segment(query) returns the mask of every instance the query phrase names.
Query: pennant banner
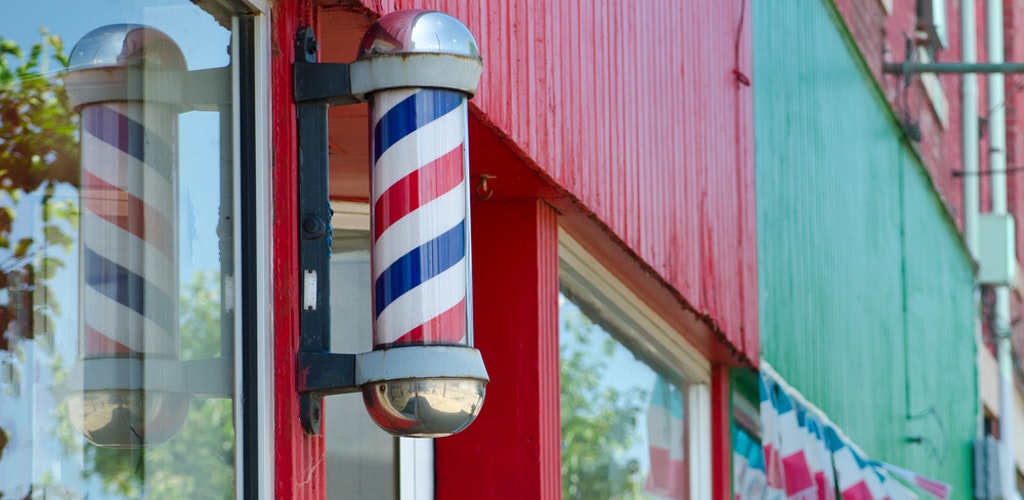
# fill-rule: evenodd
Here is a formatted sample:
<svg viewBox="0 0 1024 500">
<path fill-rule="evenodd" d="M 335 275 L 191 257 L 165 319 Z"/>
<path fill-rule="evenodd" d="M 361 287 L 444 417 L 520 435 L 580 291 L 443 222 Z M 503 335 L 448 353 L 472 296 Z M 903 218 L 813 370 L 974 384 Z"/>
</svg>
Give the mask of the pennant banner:
<svg viewBox="0 0 1024 500">
<path fill-rule="evenodd" d="M 894 477 L 906 482 L 940 500 L 950 499 L 953 486 L 887 463 L 870 461 L 816 410 L 807 406 L 799 395 L 774 378 L 773 372 L 761 371 L 759 378 L 760 409 L 762 430 L 761 446 L 756 457 L 748 453 L 750 437 L 734 429 L 734 490 L 736 500 L 775 498 L 791 500 L 837 500 L 837 495 L 844 500 L 918 500 L 917 495 Z M 763 478 L 764 492 L 751 487 L 756 478 Z"/>
<path fill-rule="evenodd" d="M 952 485 L 929 478 L 891 464 L 882 462 L 882 467 L 893 475 L 910 483 L 940 500 L 947 500 L 951 497 L 952 489 Z"/>
<path fill-rule="evenodd" d="M 763 374 L 759 378 L 760 410 L 762 426 L 762 444 L 766 475 L 766 497 L 773 498 L 785 498 L 785 483 L 782 460 L 780 454 L 780 436 L 778 426 L 778 409 L 775 402 L 776 389 L 777 385 Z"/>
</svg>

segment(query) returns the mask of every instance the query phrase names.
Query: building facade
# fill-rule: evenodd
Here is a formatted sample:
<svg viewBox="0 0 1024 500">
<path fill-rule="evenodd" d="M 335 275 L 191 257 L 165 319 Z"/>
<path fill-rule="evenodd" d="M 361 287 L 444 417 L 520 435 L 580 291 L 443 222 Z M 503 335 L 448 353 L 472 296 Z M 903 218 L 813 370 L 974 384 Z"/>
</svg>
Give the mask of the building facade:
<svg viewBox="0 0 1024 500">
<path fill-rule="evenodd" d="M 4 119 L 7 288 L 0 492 L 8 496 L 276 498 L 533 498 L 656 495 L 672 498 L 719 498 L 730 494 L 731 369 L 757 366 L 759 349 L 749 2 L 676 6 L 667 1 L 636 10 L 611 2 L 584 5 L 438 2 L 120 2 L 76 8 L 42 2 L 20 7 L 4 36 Z M 373 350 L 374 196 L 371 189 L 371 109 L 364 103 L 329 108 L 325 125 L 330 224 L 329 297 L 309 274 L 301 248 L 317 231 L 301 207 L 309 189 L 299 112 L 306 83 L 297 76 L 296 61 L 309 57 L 320 63 L 351 63 L 367 30 L 380 16 L 409 8 L 444 11 L 467 26 L 485 63 L 478 90 L 468 104 L 468 171 L 462 180 L 470 205 L 473 338 L 489 374 L 486 402 L 472 426 L 456 436 L 434 440 L 398 438 L 377 429 L 354 393 L 326 397 L 317 434 L 302 426 L 309 409 L 304 313 L 328 305 L 331 353 L 359 353 Z M 299 37 L 305 27 L 317 43 Z"/>
<path fill-rule="evenodd" d="M 83 5 L 43 0 L 15 6 L 0 25 L 0 494 L 16 498 L 765 498 L 764 489 L 799 489 L 779 482 L 780 458 L 805 450 L 810 470 L 800 487 L 844 491 L 853 484 L 841 464 L 865 462 L 905 492 L 914 473 L 952 488 L 954 498 L 995 498 L 993 474 L 1006 449 L 1024 464 L 1024 440 L 1007 435 L 1024 420 L 1019 367 L 1006 384 L 1006 338 L 1019 346 L 1020 276 L 1011 215 L 1022 216 L 1015 173 L 1024 147 L 1019 79 L 935 74 L 891 63 L 977 60 L 1014 58 L 1022 52 L 1020 2 L 841 0 L 762 2 L 587 2 L 284 0 L 111 0 Z M 454 436 L 432 439 L 397 437 L 374 424 L 379 384 L 355 367 L 404 343 L 429 345 L 395 370 L 453 374 L 444 352 L 475 346 L 489 375 L 484 405 L 461 412 L 421 401 L 452 403 L 445 385 L 418 385 L 402 400 L 420 418 L 455 415 L 473 424 Z M 460 40 L 457 56 L 483 60 L 478 85 L 452 86 L 462 73 L 431 68 L 398 84 L 365 83 L 359 71 L 382 53 L 415 67 L 423 54 L 402 52 L 412 40 L 434 51 Z M 402 337 L 383 337 L 380 324 L 392 304 L 438 309 L 439 315 L 405 325 Z M 420 29 L 437 19 L 464 24 L 472 38 Z M 1004 236 L 1003 276 L 990 279 L 988 250 Z M 404 32 L 375 24 L 394 13 L 410 24 Z M 415 426 L 400 414 L 384 422 L 398 435 Z M 804 447 L 780 437 L 796 428 Z M 384 182 L 386 167 L 405 172 Z"/>
<path fill-rule="evenodd" d="M 1017 324 L 1020 290 L 1013 272 L 1019 261 L 1011 219 L 1020 217 L 1016 173 L 1019 95 L 1012 67 L 995 67 L 1018 56 L 1021 6 L 1014 2 L 836 2 L 796 8 L 755 6 L 755 129 L 763 357 L 787 388 L 845 432 L 865 459 L 899 465 L 950 484 L 955 498 L 1011 498 L 1020 491 L 1019 416 L 1021 406 Z M 993 68 L 977 72 L 965 67 L 974 62 L 991 63 Z M 922 67 L 934 62 L 950 64 L 940 72 Z M 864 387 L 860 401 L 850 386 Z"/>
<path fill-rule="evenodd" d="M 778 374 L 847 435 L 869 459 L 890 463 L 951 484 L 956 498 L 966 498 L 972 490 L 972 443 L 976 436 L 977 394 L 974 329 L 976 320 L 973 261 L 926 168 L 917 143 L 909 139 L 897 115 L 886 100 L 852 38 L 839 9 L 827 2 L 793 3 L 754 6 L 755 116 L 762 355 Z"/>
</svg>

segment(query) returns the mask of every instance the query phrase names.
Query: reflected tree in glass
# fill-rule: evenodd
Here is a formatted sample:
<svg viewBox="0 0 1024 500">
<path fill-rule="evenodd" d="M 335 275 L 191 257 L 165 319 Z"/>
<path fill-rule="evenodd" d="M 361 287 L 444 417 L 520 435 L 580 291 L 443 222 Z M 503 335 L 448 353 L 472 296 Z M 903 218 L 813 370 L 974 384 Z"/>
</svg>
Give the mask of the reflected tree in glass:
<svg viewBox="0 0 1024 500">
<path fill-rule="evenodd" d="M 90 466 L 83 472 L 84 476 L 95 475 L 101 478 L 108 493 L 116 493 L 131 498 L 142 496 L 143 490 L 148 498 L 166 499 L 213 498 L 234 498 L 234 449 L 232 402 L 228 399 L 193 399 L 186 423 L 178 435 L 165 444 L 146 448 L 130 449 L 103 448 L 87 443 L 85 447 L 86 462 Z M 219 275 L 213 272 L 197 272 L 182 290 L 180 308 L 182 337 L 181 359 L 199 359 L 218 357 L 221 348 Z"/>
<path fill-rule="evenodd" d="M 69 63 L 61 38 L 41 30 L 42 40 L 26 50 L 13 41 L 0 38 L 0 355 L 24 360 L 24 353 L 18 346 L 18 339 L 34 339 L 42 346 L 52 346 L 53 317 L 60 314 L 60 305 L 49 287 L 49 282 L 71 256 L 78 219 L 77 203 L 66 197 L 54 197 L 58 187 L 77 189 L 79 157 L 77 134 L 78 115 L 71 112 L 63 88 L 63 75 Z M 4 362 L 2 376 L 9 396 L 19 387 L 18 363 Z M 15 223 L 22 218 L 30 224 L 41 208 L 42 230 L 37 232 L 15 231 Z M 9 430 L 0 428 L 0 458 L 8 442 Z M 38 204 L 22 202 L 31 195 L 41 200 Z"/>
<path fill-rule="evenodd" d="M 561 416 L 562 444 L 562 483 L 563 497 L 584 499 L 599 498 L 611 499 L 644 498 L 644 475 L 638 462 L 626 454 L 642 438 L 637 427 L 638 419 L 646 404 L 647 392 L 637 387 L 625 391 L 601 382 L 617 349 L 625 349 L 613 338 L 594 324 L 574 305 L 563 297 L 560 301 L 560 338 Z"/>
<path fill-rule="evenodd" d="M 74 242 L 72 235 L 77 229 L 77 206 L 66 198 L 53 202 L 54 191 L 60 185 L 76 187 L 78 183 L 79 153 L 77 135 L 78 115 L 70 111 L 63 88 L 63 76 L 68 64 L 61 38 L 42 30 L 43 40 L 30 48 L 27 54 L 13 41 L 0 38 L 0 165 L 0 289 L 7 291 L 5 303 L 0 304 L 0 327 L 7 331 L 0 343 L 0 349 L 9 349 L 10 333 L 32 339 L 36 333 L 53 333 L 45 314 L 58 306 L 50 293 L 43 293 L 46 307 L 31 308 L 17 292 L 26 292 L 35 287 L 45 287 L 48 279 L 64 265 L 61 259 L 47 256 L 40 262 L 33 262 L 43 249 L 60 248 L 65 259 Z M 40 194 L 42 198 L 42 241 L 12 231 L 18 216 L 18 202 L 28 194 Z M 23 317 L 32 308 L 38 313 L 35 317 Z M 59 66 L 56 71 L 48 71 L 51 65 Z"/>
</svg>

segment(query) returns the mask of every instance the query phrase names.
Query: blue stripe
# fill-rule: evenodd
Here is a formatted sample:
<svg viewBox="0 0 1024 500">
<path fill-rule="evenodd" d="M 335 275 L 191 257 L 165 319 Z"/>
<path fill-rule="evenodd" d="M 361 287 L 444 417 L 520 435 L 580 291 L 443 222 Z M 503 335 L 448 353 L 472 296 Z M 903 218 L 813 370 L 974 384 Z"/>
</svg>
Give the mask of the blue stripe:
<svg viewBox="0 0 1024 500">
<path fill-rule="evenodd" d="M 103 257 L 86 247 L 83 252 L 84 277 L 86 284 L 105 296 L 149 319 L 169 332 L 173 332 L 173 308 L 174 304 L 164 292 L 138 275 L 114 262 Z"/>
<path fill-rule="evenodd" d="M 464 101 L 464 96 L 460 93 L 455 91 L 436 89 L 424 89 L 411 95 L 387 111 L 377 124 L 374 131 L 374 162 L 376 162 L 384 152 L 400 140 L 425 125 L 445 115 L 458 107 Z"/>
<path fill-rule="evenodd" d="M 375 310 L 377 316 L 397 298 L 455 265 L 465 257 L 465 221 L 463 220 L 450 230 L 434 239 L 402 256 L 386 269 L 376 280 L 375 293 Z"/>
<path fill-rule="evenodd" d="M 159 173 L 168 183 L 172 183 L 171 148 L 158 135 L 148 130 L 140 123 L 106 106 L 92 105 L 83 109 L 82 125 L 89 134 L 143 162 Z"/>
</svg>

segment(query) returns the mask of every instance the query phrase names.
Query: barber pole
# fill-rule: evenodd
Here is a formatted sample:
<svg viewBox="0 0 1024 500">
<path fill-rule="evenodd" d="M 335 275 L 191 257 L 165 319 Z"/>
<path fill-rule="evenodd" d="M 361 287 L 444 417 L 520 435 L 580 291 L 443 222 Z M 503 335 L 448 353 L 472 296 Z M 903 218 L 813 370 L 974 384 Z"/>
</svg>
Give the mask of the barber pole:
<svg viewBox="0 0 1024 500">
<path fill-rule="evenodd" d="M 183 55 L 171 39 L 159 31 L 139 25 L 113 25 L 97 29 L 85 36 L 73 50 L 67 81 L 69 98 L 81 115 L 81 166 L 80 272 L 82 284 L 80 308 L 80 357 L 83 361 L 101 359 L 179 359 L 177 226 L 178 210 L 178 105 L 140 100 L 146 85 L 157 84 L 160 76 L 187 70 Z M 85 390 L 70 399 L 73 421 L 90 441 L 103 446 L 123 447 L 162 442 L 173 437 L 184 421 L 189 406 L 179 398 L 150 395 L 144 401 L 139 390 Z M 124 381 L 141 389 L 144 380 Z"/>
<path fill-rule="evenodd" d="M 479 351 L 473 349 L 468 164 L 468 99 L 475 92 L 483 66 L 473 36 L 460 21 L 446 14 L 427 10 L 411 10 L 389 13 L 370 26 L 361 42 L 357 60 L 351 64 L 351 93 L 370 104 L 373 337 L 374 351 L 360 356 L 355 373 L 370 417 L 387 432 L 406 437 L 441 437 L 461 431 L 478 415 L 484 398 L 487 378 Z"/>
<path fill-rule="evenodd" d="M 81 271 L 84 284 L 82 311 L 82 351 L 85 356 L 145 354 L 178 357 L 177 304 L 176 169 L 176 150 L 177 116 L 174 110 L 143 108 L 142 103 L 104 103 L 85 107 L 82 111 L 83 144 L 81 242 L 83 246 Z"/>
<path fill-rule="evenodd" d="M 372 197 L 374 308 L 375 315 L 374 348 L 418 344 L 471 344 L 469 265 L 468 155 L 466 147 L 468 113 L 465 94 L 456 91 L 426 88 L 379 91 L 370 97 L 373 133 Z"/>
</svg>

